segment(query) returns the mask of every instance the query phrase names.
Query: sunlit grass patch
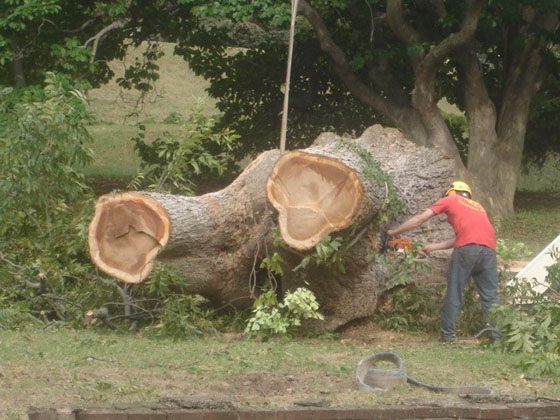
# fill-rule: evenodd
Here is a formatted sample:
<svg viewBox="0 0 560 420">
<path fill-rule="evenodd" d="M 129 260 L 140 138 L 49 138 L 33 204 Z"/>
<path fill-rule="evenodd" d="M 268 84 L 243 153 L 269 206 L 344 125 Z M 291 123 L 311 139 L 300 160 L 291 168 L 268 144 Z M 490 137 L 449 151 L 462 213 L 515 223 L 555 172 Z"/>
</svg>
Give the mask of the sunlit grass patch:
<svg viewBox="0 0 560 420">
<path fill-rule="evenodd" d="M 523 192 L 525 193 L 517 193 L 515 201 L 515 215 L 512 217 L 502 222 L 499 232 L 499 236 L 510 243 L 516 243 L 521 242 L 525 244 L 531 256 L 535 256 L 560 233 L 560 195 L 550 194 Z"/>
</svg>

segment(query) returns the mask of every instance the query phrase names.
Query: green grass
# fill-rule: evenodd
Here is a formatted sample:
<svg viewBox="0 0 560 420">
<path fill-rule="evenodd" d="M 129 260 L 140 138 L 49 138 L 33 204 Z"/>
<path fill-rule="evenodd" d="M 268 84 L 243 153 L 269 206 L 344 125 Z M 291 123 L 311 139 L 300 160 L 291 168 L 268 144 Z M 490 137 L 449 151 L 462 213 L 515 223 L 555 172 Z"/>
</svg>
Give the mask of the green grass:
<svg viewBox="0 0 560 420">
<path fill-rule="evenodd" d="M 316 339 L 299 339 L 288 342 L 274 341 L 264 342 L 242 339 L 228 340 L 226 336 L 190 338 L 176 341 L 151 339 L 140 335 L 122 335 L 90 331 L 48 330 L 0 331 L 2 374 L 0 378 L 0 413 L 15 413 L 22 416 L 27 406 L 81 406 L 122 403 L 153 403 L 162 398 L 179 398 L 190 395 L 228 396 L 237 404 L 244 407 L 291 407 L 296 400 L 327 400 L 334 406 L 366 406 L 418 400 L 433 400 L 460 401 L 457 396 L 435 393 L 409 385 L 403 385 L 387 393 L 365 393 L 357 390 L 354 374 L 357 362 L 376 351 L 395 351 L 403 357 L 407 374 L 421 381 L 441 385 L 466 385 L 479 384 L 493 387 L 497 393 L 507 395 L 560 397 L 560 387 L 553 381 L 525 381 L 515 366 L 518 356 L 471 344 L 446 345 L 438 343 L 435 338 L 416 334 L 378 333 L 364 333 L 360 340 Z"/>
<path fill-rule="evenodd" d="M 88 95 L 91 105 L 90 109 L 96 114 L 99 123 L 108 124 L 133 124 L 139 121 L 150 122 L 162 122 L 170 113 L 175 112 L 185 116 L 196 106 L 200 106 L 202 113 L 213 114 L 217 112 L 213 101 L 209 98 L 206 91 L 208 84 L 204 79 L 195 75 L 189 68 L 187 63 L 180 57 L 173 55 L 174 44 L 168 43 L 162 43 L 162 49 L 165 55 L 156 62 L 160 68 L 159 73 L 160 77 L 155 85 L 155 89 L 148 93 L 140 107 L 136 107 L 139 96 L 139 92 L 132 90 L 123 90 L 116 84 L 116 80 L 124 74 L 124 68 L 134 62 L 144 48 L 132 49 L 128 52 L 128 56 L 124 62 L 112 62 L 108 64 L 115 74 L 113 80 L 97 89 L 89 90 Z M 128 116 L 137 111 L 138 115 Z"/>
<path fill-rule="evenodd" d="M 84 173 L 88 176 L 98 177 L 105 176 L 110 178 L 119 177 L 131 177 L 135 175 L 139 169 L 140 159 L 134 152 L 132 138 L 137 136 L 139 132 L 137 126 L 123 125 L 92 125 L 87 128 L 94 139 L 94 143 L 91 147 L 94 155 L 94 163 L 84 169 Z M 160 123 L 145 124 L 146 140 L 152 140 L 162 136 L 165 131 L 172 132 L 177 129 L 177 125 Z"/>
<path fill-rule="evenodd" d="M 517 192 L 515 200 L 515 216 L 502 222 L 497 236 L 506 240 L 506 242 L 513 245 L 520 242 L 525 244 L 529 252 L 528 257 L 536 256 L 548 244 L 560 234 L 560 195 L 549 193 L 523 192 Z"/>
<path fill-rule="evenodd" d="M 114 125 L 93 125 L 88 127 L 89 134 L 94 138 L 94 142 L 91 147 L 93 151 L 94 163 L 84 169 L 84 173 L 88 176 L 126 177 L 133 176 L 137 171 L 140 163 L 139 158 L 135 155 L 131 138 L 137 135 L 138 131 L 137 127 L 132 126 Z"/>
<path fill-rule="evenodd" d="M 116 77 L 110 83 L 88 92 L 90 103 L 89 109 L 95 114 L 97 123 L 89 126 L 89 131 L 93 138 L 94 164 L 84 170 L 85 176 L 97 178 L 103 177 L 118 178 L 130 179 L 137 172 L 139 161 L 133 150 L 131 138 L 138 134 L 137 123 L 143 123 L 147 129 L 147 136 L 154 138 L 162 135 L 163 131 L 172 129 L 177 126 L 163 123 L 171 113 L 177 113 L 186 118 L 195 108 L 205 115 L 211 115 L 217 113 L 214 103 L 207 95 L 206 90 L 208 83 L 202 78 L 195 75 L 182 58 L 173 55 L 173 44 L 161 43 L 165 54 L 158 62 L 160 69 L 160 78 L 157 82 L 154 90 L 148 93 L 141 107 L 136 107 L 140 92 L 121 90 L 114 80 L 123 75 L 125 63 L 113 62 L 109 64 Z M 131 50 L 126 62 L 132 63 L 143 47 L 137 50 Z M 138 113 L 130 116 L 134 112 Z"/>
<path fill-rule="evenodd" d="M 560 194 L 560 154 L 549 153 L 541 168 L 535 165 L 529 165 L 521 171 L 518 181 L 517 189 L 521 192 L 540 192 Z"/>
</svg>

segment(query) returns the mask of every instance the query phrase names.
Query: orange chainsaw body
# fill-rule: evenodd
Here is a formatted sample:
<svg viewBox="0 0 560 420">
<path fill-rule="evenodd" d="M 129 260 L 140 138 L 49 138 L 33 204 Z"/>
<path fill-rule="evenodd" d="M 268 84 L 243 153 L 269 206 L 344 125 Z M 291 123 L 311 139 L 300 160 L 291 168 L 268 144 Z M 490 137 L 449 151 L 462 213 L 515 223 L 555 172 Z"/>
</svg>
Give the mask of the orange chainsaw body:
<svg viewBox="0 0 560 420">
<path fill-rule="evenodd" d="M 411 252 L 413 247 L 412 238 L 401 238 L 399 239 L 392 239 L 387 242 L 387 244 L 388 248 L 395 251 L 403 250 L 406 252 Z"/>
</svg>

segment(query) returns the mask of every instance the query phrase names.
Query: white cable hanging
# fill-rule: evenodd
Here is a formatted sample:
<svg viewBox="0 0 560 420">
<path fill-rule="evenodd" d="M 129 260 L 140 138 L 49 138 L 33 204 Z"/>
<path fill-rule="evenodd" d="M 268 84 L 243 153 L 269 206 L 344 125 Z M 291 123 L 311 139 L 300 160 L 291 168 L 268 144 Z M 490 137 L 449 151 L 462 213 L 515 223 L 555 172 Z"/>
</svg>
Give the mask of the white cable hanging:
<svg viewBox="0 0 560 420">
<path fill-rule="evenodd" d="M 289 46 L 288 55 L 286 76 L 284 98 L 281 128 L 280 149 L 282 153 L 285 152 L 288 114 L 289 94 L 293 49 L 295 28 L 296 16 L 297 16 L 298 0 L 292 0 L 291 5 L 291 20 L 289 42 Z"/>
</svg>

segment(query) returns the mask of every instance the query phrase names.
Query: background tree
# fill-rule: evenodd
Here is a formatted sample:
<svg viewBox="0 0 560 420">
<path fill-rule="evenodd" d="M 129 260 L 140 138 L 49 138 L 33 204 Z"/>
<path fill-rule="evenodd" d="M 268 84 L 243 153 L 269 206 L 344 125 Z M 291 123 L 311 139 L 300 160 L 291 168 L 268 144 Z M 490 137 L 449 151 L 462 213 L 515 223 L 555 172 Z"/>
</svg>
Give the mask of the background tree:
<svg viewBox="0 0 560 420">
<path fill-rule="evenodd" d="M 106 63 L 111 60 L 124 58 L 128 46 L 136 46 L 146 40 L 153 44 L 144 53 L 144 57 L 137 60 L 127 68 L 125 78 L 119 81 L 123 88 L 150 89 L 150 83 L 157 79 L 158 66 L 153 63 L 161 54 L 154 44 L 156 35 L 162 31 L 161 26 L 165 26 L 165 31 L 169 32 L 177 28 L 176 23 L 181 23 L 183 30 L 188 30 L 187 19 L 183 19 L 184 14 L 189 14 L 190 6 L 185 6 L 179 9 L 176 2 L 170 1 L 147 2 L 136 0 L 77 0 L 12 0 L 0 3 L 0 70 L 0 85 L 21 87 L 42 83 L 46 70 L 71 75 L 76 86 L 83 89 L 95 88 L 115 76 Z"/>
<path fill-rule="evenodd" d="M 534 162 L 538 164 L 542 164 L 550 152 L 560 152 L 560 130 L 558 129 L 557 118 L 560 112 L 560 84 L 556 76 L 550 73 L 544 80 L 541 88 L 537 94 L 531 106 L 531 111 L 528 122 L 526 140 L 524 152 L 524 159 L 529 162 Z"/>
<path fill-rule="evenodd" d="M 117 4 L 112 7 L 107 2 L 99 1 L 94 2 L 55 0 L 44 1 L 34 0 L 27 1 L 15 0 L 4 2 L 0 5 L 0 66 L 6 70 L 1 72 L 0 84 L 22 87 L 43 82 L 44 71 L 57 71 L 71 74 L 76 80 L 89 80 L 94 86 L 109 79 L 112 75 L 107 66 L 105 60 L 122 56 L 124 51 L 120 41 L 113 44 L 108 48 L 100 48 L 96 55 L 96 60 L 92 59 L 91 48 L 95 43 L 93 38 L 86 42 L 106 25 L 107 19 L 115 19 L 119 13 Z"/>
<path fill-rule="evenodd" d="M 358 132 L 375 122 L 399 128 L 416 144 L 436 146 L 456 161 L 461 176 L 475 185 L 475 192 L 497 217 L 513 213 L 513 199 L 523 151 L 531 104 L 544 79 L 548 87 L 534 114 L 539 128 L 553 106 L 558 82 L 558 7 L 555 1 L 514 0 L 506 3 L 480 0 L 433 0 L 424 2 L 396 0 L 301 0 L 292 83 L 289 148 L 305 146 L 321 131 Z M 158 40 L 178 41 L 177 50 L 195 71 L 211 81 L 210 95 L 218 100 L 218 107 L 224 114 L 222 124 L 233 128 L 243 136 L 241 155 L 277 145 L 285 68 L 286 33 L 289 17 L 289 4 L 270 0 L 214 2 L 187 0 L 144 2 L 137 0 L 69 2 L 65 0 L 36 1 L 13 0 L 0 6 L 0 65 L 12 71 L 2 73 L 0 84 L 16 85 L 38 82 L 45 70 L 63 71 L 86 83 L 82 87 L 96 86 L 113 76 L 105 61 L 123 56 L 127 45 L 150 41 L 143 58 L 130 65 L 119 82 L 122 87 L 149 90 L 157 76 Z M 466 132 L 437 107 L 444 97 L 466 115 Z M 539 136 L 530 148 L 539 152 L 546 143 Z"/>
<path fill-rule="evenodd" d="M 313 136 L 305 129 L 320 130 L 335 125 L 339 132 L 360 128 L 369 120 L 359 116 L 366 112 L 370 118 L 401 129 L 417 144 L 436 146 L 454 159 L 462 176 L 474 184 L 477 196 L 486 200 L 486 204 L 496 216 L 507 216 L 513 212 L 513 199 L 523 151 L 526 128 L 531 103 L 546 76 L 554 76 L 558 68 L 557 42 L 558 6 L 555 2 L 514 1 L 505 3 L 479 0 L 418 2 L 397 0 L 379 1 L 314 1 L 300 0 L 299 13 L 306 21 L 299 21 L 293 76 L 294 97 L 290 119 L 294 147 Z M 232 55 L 226 48 L 227 44 L 223 28 L 203 24 L 197 30 L 181 37 L 178 52 L 185 56 L 194 70 L 211 80 L 210 94 L 218 99 L 218 106 L 225 114 L 225 122 L 233 124 L 256 147 L 262 140 L 261 129 L 270 132 L 279 119 L 281 88 L 285 57 L 277 42 L 265 39 L 260 44 Z M 278 24 L 285 11 L 279 6 L 271 11 L 269 1 L 229 2 L 218 9 L 212 4 L 196 8 L 195 13 L 201 17 L 232 16 L 234 20 L 246 19 L 265 26 Z M 454 136 L 437 105 L 442 97 L 456 105 L 467 116 L 468 148 L 463 160 L 458 145 L 462 140 Z"/>
</svg>

